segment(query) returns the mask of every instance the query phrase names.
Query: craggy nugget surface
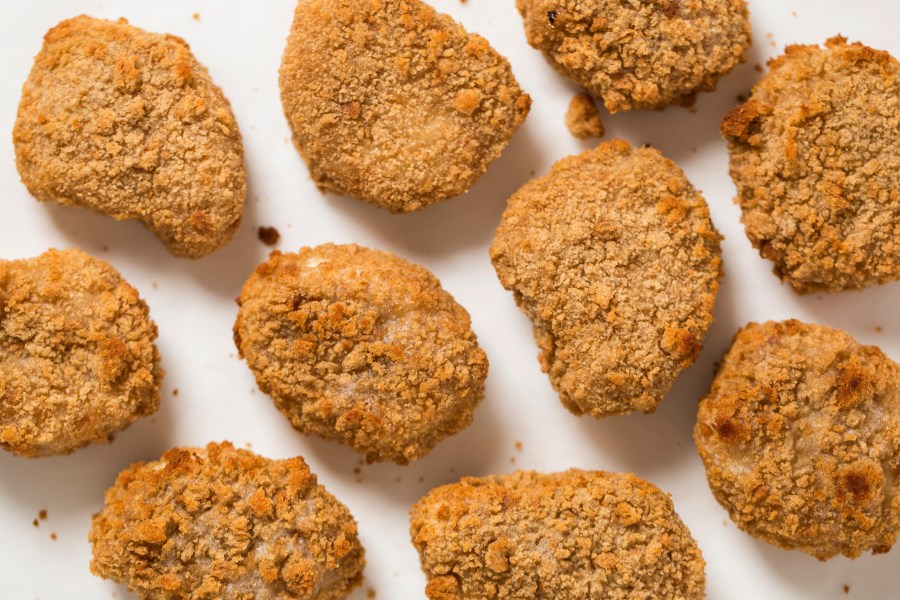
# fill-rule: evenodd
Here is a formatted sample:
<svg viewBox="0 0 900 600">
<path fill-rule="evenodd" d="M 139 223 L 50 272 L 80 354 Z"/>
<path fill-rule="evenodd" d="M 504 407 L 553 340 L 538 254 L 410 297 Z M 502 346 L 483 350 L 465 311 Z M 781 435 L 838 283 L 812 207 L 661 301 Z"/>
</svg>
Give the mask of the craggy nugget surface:
<svg viewBox="0 0 900 600">
<path fill-rule="evenodd" d="M 697 92 L 714 90 L 719 79 L 745 60 L 751 41 L 747 8 L 744 0 L 516 0 L 516 4 L 523 17 L 528 42 L 543 53 L 552 66 L 602 99 L 610 113 L 634 109 L 660 109 L 671 104 L 692 104 Z"/>
<path fill-rule="evenodd" d="M 824 46 L 788 46 L 784 55 L 769 62 L 771 71 L 754 86 L 750 99 L 727 114 L 720 128 L 729 142 L 732 176 L 738 189 L 737 203 L 741 206 L 746 233 L 761 255 L 775 263 L 775 273 L 799 292 L 845 290 L 900 279 L 900 89 L 900 63 L 888 54 L 835 36 Z"/>
<path fill-rule="evenodd" d="M 160 384 L 163 374 L 155 344 L 157 329 L 137 291 L 109 264 L 76 249 L 63 251 L 51 250 L 33 259 L 0 261 L 0 447 L 19 455 L 33 457 L 69 453 L 90 443 L 102 443 L 140 417 L 154 413 L 158 409 Z"/>
<path fill-rule="evenodd" d="M 239 226 L 247 192 L 241 138 L 229 104 L 202 65 L 197 62 L 184 41 L 174 36 L 149 33 L 127 24 L 124 19 L 113 22 L 82 16 L 62 22 L 46 34 L 43 47 L 24 86 L 13 133 L 18 170 L 29 191 L 39 200 L 86 207 L 115 218 L 141 221 L 177 256 L 196 258 L 209 254 L 227 242 Z"/>
<path fill-rule="evenodd" d="M 852 558 L 865 551 L 886 552 L 892 547 L 900 527 L 900 368 L 875 347 L 860 345 L 846 332 L 792 320 L 780 323 L 750 324 L 738 333 L 713 382 L 711 392 L 701 401 L 694 436 L 714 495 L 741 529 L 760 539 L 787 549 L 800 549 L 823 560 L 840 553 Z"/>
<path fill-rule="evenodd" d="M 96 575 L 123 583 L 143 600 L 191 599 L 266 600 L 282 599 L 335 600 L 346 598 L 351 590 L 361 584 L 365 553 L 357 537 L 357 525 L 347 508 L 319 484 L 301 457 L 273 461 L 225 443 L 208 445 L 205 449 L 177 448 L 166 453 L 160 461 L 133 464 L 119 475 L 115 484 L 106 492 L 104 510 L 94 516 L 89 538 L 94 550 L 90 568 Z"/>
<path fill-rule="evenodd" d="M 633 475 L 574 470 L 548 475 L 527 471 L 483 478 L 463 478 L 461 482 L 433 489 L 411 509 L 411 535 L 429 581 L 425 592 L 429 600 L 553 598 L 622 600 L 649 599 L 683 600 L 703 598 L 705 586 L 704 560 L 690 533 L 674 511 L 671 499 L 656 487 Z"/>
<path fill-rule="evenodd" d="M 299 0 L 280 71 L 282 102 L 297 145 L 319 188 L 353 196 L 396 212 L 410 212 L 466 192 L 500 154 L 529 111 L 530 99 L 519 87 L 508 63 L 480 36 L 468 33 L 448 15 L 440 14 L 421 0 Z"/>
<path fill-rule="evenodd" d="M 719 236 L 710 221 L 707 204 L 676 165 L 652 148 L 635 149 L 618 139 L 556 163 L 547 176 L 530 181 L 511 197 L 491 249 L 491 257 L 502 285 L 513 291 L 518 305 L 532 319 L 541 362 L 565 406 L 575 414 L 587 413 L 597 417 L 654 410 L 681 371 L 693 364 L 711 320 L 721 274 Z"/>
<path fill-rule="evenodd" d="M 426 269 L 389 253 L 356 246 L 328 244 L 301 250 L 298 254 L 273 252 L 248 280 L 239 299 L 240 308 L 234 328 L 236 345 L 253 372 L 261 390 L 273 396 L 276 405 L 298 430 L 337 440 L 366 455 L 369 461 L 407 462 L 425 455 L 442 439 L 467 427 L 482 396 L 489 363 L 471 328 L 469 315 Z"/>
</svg>

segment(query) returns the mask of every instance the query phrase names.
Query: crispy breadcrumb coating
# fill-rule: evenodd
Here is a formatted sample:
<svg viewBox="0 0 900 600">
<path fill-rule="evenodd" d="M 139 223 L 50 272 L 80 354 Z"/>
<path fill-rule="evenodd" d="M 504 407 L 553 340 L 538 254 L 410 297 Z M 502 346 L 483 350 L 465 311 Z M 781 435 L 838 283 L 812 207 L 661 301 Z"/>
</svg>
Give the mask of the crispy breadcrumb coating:
<svg viewBox="0 0 900 600">
<path fill-rule="evenodd" d="M 707 204 L 674 163 L 652 148 L 635 149 L 618 139 L 554 164 L 549 175 L 529 182 L 511 197 L 491 249 L 491 257 L 502 285 L 514 292 L 517 303 L 533 321 L 536 340 L 541 350 L 539 359 L 565 406 L 575 414 L 587 413 L 597 417 L 654 410 L 682 370 L 693 364 L 711 320 L 721 274 L 719 235 L 711 224 Z"/>
<path fill-rule="evenodd" d="M 771 71 L 754 86 L 750 99 L 727 114 L 720 127 L 729 144 L 732 177 L 738 189 L 737 203 L 741 206 L 746 233 L 761 255 L 775 263 L 775 273 L 801 293 L 822 290 L 832 292 L 900 279 L 900 89 L 900 63 L 888 54 L 836 36 L 826 42 L 824 49 L 815 45 L 787 47 L 784 55 L 769 62 Z"/>
<path fill-rule="evenodd" d="M 598 138 L 604 136 L 604 129 L 598 109 L 594 101 L 588 94 L 580 93 L 574 95 L 569 105 L 565 118 L 567 128 L 572 135 L 580 139 Z"/>
<path fill-rule="evenodd" d="M 396 212 L 410 212 L 466 192 L 496 159 L 529 112 L 530 99 L 518 86 L 507 60 L 496 52 L 483 37 L 467 33 L 458 23 L 419 0 L 299 0 L 281 68 L 280 79 L 283 106 L 297 146 L 309 166 L 311 176 L 322 189 L 353 196 Z"/>
<path fill-rule="evenodd" d="M 694 435 L 713 493 L 741 530 L 782 548 L 802 550 L 823 560 L 840 553 L 852 558 L 868 550 L 878 553 L 890 550 L 900 529 L 900 367 L 875 347 L 861 345 L 843 331 L 793 320 L 779 323 L 750 324 L 737 335 L 716 376 L 709 394 L 701 401 Z"/>
<path fill-rule="evenodd" d="M 31 457 L 70 453 L 90 443 L 102 443 L 137 419 L 153 413 L 158 409 L 160 386 L 163 375 L 156 346 L 157 329 L 137 291 L 109 264 L 75 249 L 63 251 L 51 250 L 33 259 L 0 261 L 0 447 L 16 454 Z"/>
<path fill-rule="evenodd" d="M 48 32 L 23 90 L 13 134 L 18 170 L 29 191 L 39 200 L 86 207 L 120 220 L 139 220 L 177 256 L 196 258 L 209 254 L 227 242 L 238 228 L 247 194 L 241 138 L 230 106 L 203 66 L 196 61 L 185 42 L 175 36 L 150 33 L 129 25 L 124 19 L 112 22 L 82 16 L 62 22 Z"/>
<path fill-rule="evenodd" d="M 176 448 L 166 453 L 160 461 L 133 464 L 119 475 L 115 484 L 106 492 L 104 509 L 94 517 L 89 539 L 93 548 L 92 573 L 125 584 L 143 600 L 209 599 L 246 600 L 304 599 L 309 600 L 340 600 L 361 583 L 365 562 L 363 549 L 357 537 L 357 525 L 349 510 L 322 486 L 301 457 L 272 461 L 227 443 L 211 443 L 205 448 Z"/>
<path fill-rule="evenodd" d="M 541 51 L 551 65 L 601 99 L 611 113 L 635 109 L 660 109 L 671 104 L 692 104 L 697 92 L 714 90 L 719 79 L 745 60 L 751 42 L 750 27 L 745 0 L 646 0 L 624 2 L 620 0 L 516 0 L 516 4 L 523 17 L 528 43 Z"/>
<path fill-rule="evenodd" d="M 411 509 L 411 536 L 429 581 L 425 594 L 431 600 L 552 598 L 573 600 L 602 598 L 608 600 L 650 599 L 687 600 L 703 598 L 705 586 L 704 560 L 690 533 L 674 511 L 671 499 L 656 487 L 633 475 L 574 470 L 548 475 L 527 471 L 483 478 L 463 478 L 461 482 L 433 489 Z"/>
<path fill-rule="evenodd" d="M 442 439 L 467 427 L 482 396 L 489 363 L 471 328 L 469 315 L 426 269 L 389 253 L 356 246 L 328 244 L 291 253 L 273 252 L 248 280 L 239 299 L 240 308 L 234 328 L 236 346 L 254 373 L 261 390 L 273 396 L 276 405 L 298 430 L 337 440 L 366 455 L 369 461 L 395 461 L 402 464 L 425 455 Z"/>
</svg>

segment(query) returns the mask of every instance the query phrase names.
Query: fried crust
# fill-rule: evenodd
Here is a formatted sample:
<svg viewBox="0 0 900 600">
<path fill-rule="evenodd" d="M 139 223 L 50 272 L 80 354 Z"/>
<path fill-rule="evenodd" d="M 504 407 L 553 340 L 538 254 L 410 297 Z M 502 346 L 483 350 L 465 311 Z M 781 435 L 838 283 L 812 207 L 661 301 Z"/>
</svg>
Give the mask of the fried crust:
<svg viewBox="0 0 900 600">
<path fill-rule="evenodd" d="M 635 109 L 660 109 L 671 104 L 692 104 L 697 92 L 714 90 L 719 79 L 745 60 L 752 39 L 745 0 L 655 0 L 636 2 L 613 0 L 515 0 L 523 19 L 528 43 L 542 52 L 552 66 L 602 100 L 611 113 Z"/>
<path fill-rule="evenodd" d="M 228 102 L 191 53 L 187 44 L 175 36 L 150 33 L 129 25 L 124 19 L 112 22 L 81 16 L 60 23 L 48 32 L 23 90 L 13 133 L 17 166 L 23 182 L 38 200 L 89 208 L 119 220 L 139 220 L 177 256 L 195 258 L 208 255 L 231 239 L 240 222 L 247 190 L 241 138 Z"/>
<path fill-rule="evenodd" d="M 900 524 L 900 368 L 875 347 L 860 345 L 844 331 L 793 321 L 749 325 L 737 335 L 714 380 L 709 394 L 701 401 L 694 436 L 713 493 L 739 527 L 755 537 L 784 548 L 802 550 L 823 560 L 839 554 L 853 558 L 865 551 L 886 552 L 895 543 Z"/>
<path fill-rule="evenodd" d="M 91 569 L 94 574 L 126 584 L 142 600 L 208 599 L 253 600 L 295 599 L 340 600 L 361 583 L 365 562 L 363 549 L 357 537 L 357 525 L 347 508 L 319 484 L 301 457 L 273 461 L 226 443 L 208 445 L 205 449 L 177 448 L 166 453 L 160 461 L 133 464 L 119 475 L 113 487 L 106 492 L 104 509 L 94 517 L 89 537 L 93 550 Z"/>
<path fill-rule="evenodd" d="M 491 248 L 491 258 L 503 287 L 513 291 L 518 305 L 532 320 L 542 368 L 547 372 L 564 405 L 575 414 L 587 413 L 597 417 L 654 410 L 682 370 L 693 364 L 712 319 L 712 310 L 721 277 L 720 238 L 710 220 L 707 204 L 674 163 L 652 148 L 635 149 L 619 139 L 556 163 L 547 176 L 531 181 L 511 197 Z"/>
<path fill-rule="evenodd" d="M 411 536 L 428 579 L 426 595 L 430 600 L 547 598 L 629 600 L 637 598 L 701 599 L 705 590 L 704 560 L 691 534 L 675 512 L 671 499 L 656 487 L 633 475 L 574 470 L 548 475 L 527 471 L 483 478 L 463 478 L 461 482 L 433 489 L 411 509 Z"/>
<path fill-rule="evenodd" d="M 156 345 L 157 329 L 137 291 L 107 263 L 75 249 L 62 251 L 51 250 L 33 259 L 0 261 L 0 447 L 27 458 L 68 453 L 91 443 L 102 443 L 137 419 L 157 411 L 162 374 Z"/>
<path fill-rule="evenodd" d="M 836 36 L 826 42 L 824 49 L 816 45 L 788 46 L 784 55 L 769 62 L 771 71 L 754 86 L 750 99 L 727 114 L 720 125 L 731 155 L 731 174 L 738 189 L 737 203 L 741 206 L 747 236 L 763 257 L 774 262 L 776 274 L 800 293 L 854 289 L 900 279 L 900 136 L 900 63 L 888 54 Z"/>
<path fill-rule="evenodd" d="M 588 94 L 578 93 L 573 96 L 566 113 L 565 122 L 568 130 L 575 137 L 580 139 L 599 138 L 604 135 L 604 127 L 597 107 L 594 101 Z"/>
<path fill-rule="evenodd" d="M 410 212 L 466 192 L 500 154 L 529 111 L 530 98 L 520 90 L 507 60 L 496 52 L 481 35 L 470 34 L 448 16 L 439 13 L 420 0 L 300 0 L 280 70 L 282 102 L 298 148 L 319 188 L 353 196 L 396 212 Z"/>
<path fill-rule="evenodd" d="M 467 427 L 482 396 L 489 363 L 471 328 L 469 315 L 426 269 L 389 253 L 356 246 L 327 244 L 290 253 L 273 252 L 248 280 L 239 299 L 240 308 L 234 328 L 235 344 L 255 376 L 260 389 L 274 398 L 276 405 L 298 430 L 337 440 L 366 455 L 369 461 L 395 461 L 402 464 L 425 455 L 442 439 Z"/>
</svg>

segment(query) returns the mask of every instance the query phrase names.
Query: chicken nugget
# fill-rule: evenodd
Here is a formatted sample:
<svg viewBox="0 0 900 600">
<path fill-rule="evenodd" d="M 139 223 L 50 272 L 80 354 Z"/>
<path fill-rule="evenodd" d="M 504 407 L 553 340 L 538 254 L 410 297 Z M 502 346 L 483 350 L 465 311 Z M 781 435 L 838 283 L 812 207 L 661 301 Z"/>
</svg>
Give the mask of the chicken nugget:
<svg viewBox="0 0 900 600">
<path fill-rule="evenodd" d="M 900 531 L 900 367 L 875 347 L 861 345 L 843 331 L 792 320 L 784 322 L 752 323 L 738 333 L 717 374 L 708 395 L 701 401 L 694 436 L 713 494 L 740 528 L 756 538 L 786 549 L 799 549 L 823 560 L 839 554 L 853 558 L 868 550 L 878 553 L 889 551 Z"/>
<path fill-rule="evenodd" d="M 836 36 L 826 42 L 824 49 L 816 45 L 788 46 L 784 55 L 769 62 L 771 71 L 754 86 L 749 100 L 726 114 L 720 128 L 728 140 L 731 174 L 739 193 L 735 201 L 740 205 L 747 236 L 763 257 L 774 262 L 774 273 L 800 293 L 815 291 L 837 292 L 900 279 L 900 100 L 900 63 L 888 54 Z"/>
<path fill-rule="evenodd" d="M 273 397 L 276 405 L 298 430 L 337 440 L 366 455 L 369 461 L 395 461 L 402 464 L 425 455 L 442 439 L 467 427 L 482 396 L 489 363 L 471 328 L 470 317 L 428 270 L 389 253 L 351 245 L 327 244 L 290 253 L 275 252 L 249 277 L 239 299 L 240 308 L 234 328 L 235 344 L 253 372 L 261 390 Z"/>
<path fill-rule="evenodd" d="M 109 264 L 75 249 L 61 251 L 51 250 L 33 259 L 0 261 L 0 448 L 28 457 L 67 454 L 90 443 L 102 443 L 137 419 L 154 413 L 158 409 L 162 372 L 156 345 L 157 329 L 137 291 Z"/>
<path fill-rule="evenodd" d="M 241 136 L 228 102 L 184 41 L 174 36 L 149 33 L 130 25 L 123 19 L 113 22 L 81 16 L 60 23 L 48 32 L 23 90 L 13 133 L 17 166 L 23 182 L 38 200 L 86 207 L 119 220 L 138 220 L 156 235 L 175 256 L 197 258 L 209 254 L 230 240 L 240 223 L 247 190 Z"/>
<path fill-rule="evenodd" d="M 503 287 L 513 291 L 517 304 L 532 319 L 542 368 L 547 372 L 564 405 L 576 415 L 587 413 L 598 418 L 635 411 L 653 412 L 678 375 L 694 362 L 710 322 L 721 275 L 719 236 L 710 220 L 707 204 L 674 163 L 652 148 L 635 149 L 618 139 L 555 163 L 547 176 L 530 181 L 511 197 L 489 252 Z"/>
<path fill-rule="evenodd" d="M 395 212 L 411 212 L 468 191 L 503 150 L 529 111 L 530 99 L 518 86 L 507 60 L 496 52 L 483 37 L 468 33 L 450 17 L 439 13 L 420 0 L 299 0 L 281 67 L 280 82 L 283 106 L 297 146 L 308 165 L 312 177 L 320 188 L 355 197 Z"/>
<path fill-rule="evenodd" d="M 357 536 L 357 525 L 348 509 L 322 486 L 301 457 L 282 460 L 270 460 L 226 443 L 211 443 L 205 448 L 175 448 L 155 462 L 133 464 L 119 475 L 114 485 L 106 492 L 104 509 L 94 517 L 89 536 L 93 551 L 90 571 L 99 576 L 126 584 L 140 599 L 167 600 L 196 599 L 259 600 L 290 599 L 341 600 L 363 581 L 364 551 Z"/>
<path fill-rule="evenodd" d="M 676 600 L 700 600 L 705 590 L 704 560 L 691 534 L 675 512 L 671 499 L 657 488 L 632 474 L 574 470 L 547 475 L 528 471 L 482 478 L 464 477 L 461 482 L 433 489 L 411 509 L 411 536 L 429 581 L 425 591 L 428 600 L 554 598 L 573 600 L 632 600 L 636 598 Z"/>
<path fill-rule="evenodd" d="M 611 0 L 516 0 L 516 4 L 523 17 L 527 39 L 530 45 L 540 50 L 552 66 L 602 100 L 611 113 L 635 109 L 660 109 L 672 104 L 691 105 L 698 92 L 714 90 L 719 79 L 745 60 L 752 41 L 746 0 L 642 0 L 636 3 Z"/>
</svg>

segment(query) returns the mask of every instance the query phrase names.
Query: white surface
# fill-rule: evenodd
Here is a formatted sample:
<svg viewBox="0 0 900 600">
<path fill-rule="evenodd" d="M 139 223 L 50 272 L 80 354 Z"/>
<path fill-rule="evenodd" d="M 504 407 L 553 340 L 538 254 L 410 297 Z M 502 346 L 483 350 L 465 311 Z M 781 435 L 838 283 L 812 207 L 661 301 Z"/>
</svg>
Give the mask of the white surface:
<svg viewBox="0 0 900 600">
<path fill-rule="evenodd" d="M 759 75 L 753 68 L 792 42 L 821 42 L 838 32 L 900 56 L 900 41 L 895 34 L 900 8 L 896 1 L 751 0 L 755 43 L 748 62 L 722 81 L 718 92 L 701 96 L 695 112 L 683 109 L 604 116 L 608 136 L 656 146 L 681 165 L 709 202 L 716 227 L 724 234 L 725 279 L 716 307 L 716 319 L 697 364 L 682 376 L 655 415 L 612 418 L 602 422 L 565 412 L 538 365 L 530 325 L 496 279 L 486 252 L 507 197 L 535 173 L 544 174 L 555 160 L 586 147 L 566 133 L 562 116 L 575 87 L 553 71 L 527 43 L 513 0 L 431 0 L 510 58 L 519 81 L 535 100 L 531 115 L 505 153 L 470 194 L 414 215 L 394 216 L 355 200 L 319 194 L 291 143 L 279 101 L 277 71 L 294 1 L 49 1 L 0 3 L 0 239 L 0 258 L 31 257 L 51 247 L 77 246 L 112 263 L 146 298 L 160 330 L 159 346 L 167 373 L 160 413 L 119 434 L 112 445 L 92 447 L 63 458 L 28 460 L 0 452 L 0 598 L 81 599 L 133 597 L 120 587 L 89 574 L 89 517 L 101 508 L 103 492 L 129 462 L 156 458 L 171 447 L 226 439 L 271 457 L 304 456 L 324 484 L 357 516 L 368 559 L 365 585 L 352 598 L 363 598 L 370 587 L 382 599 L 421 598 L 425 581 L 408 536 L 407 508 L 430 488 L 465 475 L 482 475 L 522 468 L 550 471 L 576 467 L 634 472 L 672 493 L 677 510 L 695 535 L 707 561 L 709 599 L 845 598 L 843 585 L 850 585 L 850 598 L 897 598 L 900 593 L 900 548 L 887 555 L 821 563 L 801 553 L 778 550 L 738 531 L 712 497 L 691 438 L 697 399 L 707 390 L 713 369 L 738 327 L 749 321 L 795 317 L 847 329 L 862 342 L 879 345 L 900 360 L 900 284 L 853 293 L 799 297 L 779 282 L 742 233 L 717 122 Z M 492 363 L 485 398 L 470 429 L 442 443 L 431 455 L 409 466 L 360 466 L 358 456 L 343 446 L 297 434 L 256 387 L 247 366 L 236 358 L 231 332 L 240 284 L 269 251 L 255 238 L 258 225 L 277 226 L 283 251 L 325 242 L 353 242 L 388 249 L 430 268 L 472 315 L 475 330 Z M 251 192 L 242 228 L 232 243 L 212 256 L 196 262 L 175 259 L 139 224 L 115 222 L 84 210 L 37 203 L 31 199 L 15 172 L 11 135 L 20 90 L 46 30 L 61 20 L 82 13 L 105 18 L 127 17 L 138 27 L 183 36 L 231 101 L 244 137 Z M 48 509 L 50 518 L 33 527 L 39 509 Z"/>
</svg>

